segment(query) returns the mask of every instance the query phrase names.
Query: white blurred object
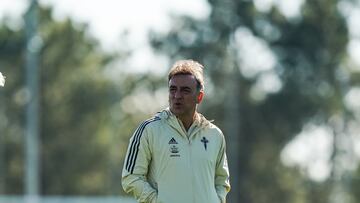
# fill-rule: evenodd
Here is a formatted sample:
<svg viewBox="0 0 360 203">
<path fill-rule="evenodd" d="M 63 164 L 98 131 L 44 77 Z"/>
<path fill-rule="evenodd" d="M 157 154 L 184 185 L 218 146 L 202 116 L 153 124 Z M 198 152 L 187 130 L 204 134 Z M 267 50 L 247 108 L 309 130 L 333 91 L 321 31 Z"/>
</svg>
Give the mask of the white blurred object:
<svg viewBox="0 0 360 203">
<path fill-rule="evenodd" d="M 0 71 L 0 86 L 2 86 L 2 88 L 5 84 L 5 75 L 4 77 Z"/>
</svg>

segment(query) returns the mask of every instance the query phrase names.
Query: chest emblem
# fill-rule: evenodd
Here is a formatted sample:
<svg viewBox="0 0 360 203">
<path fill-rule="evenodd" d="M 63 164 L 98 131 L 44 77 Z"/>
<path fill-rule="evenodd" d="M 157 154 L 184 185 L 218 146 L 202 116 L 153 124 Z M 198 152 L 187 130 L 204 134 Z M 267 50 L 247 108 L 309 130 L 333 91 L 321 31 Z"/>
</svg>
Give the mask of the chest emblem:
<svg viewBox="0 0 360 203">
<path fill-rule="evenodd" d="M 209 143 L 209 139 L 208 141 L 204 136 L 201 140 L 201 142 L 203 142 L 205 150 L 207 150 L 207 143 Z"/>
<path fill-rule="evenodd" d="M 170 157 L 180 157 L 180 154 L 178 154 L 179 152 L 179 148 L 177 146 L 178 142 L 172 137 L 168 143 L 170 148 L 169 147 L 170 153 L 171 151 Z"/>
<path fill-rule="evenodd" d="M 170 152 L 174 154 L 180 153 L 179 152 L 178 146 L 177 148 L 175 145 L 174 146 L 173 144 L 170 148 Z"/>
</svg>

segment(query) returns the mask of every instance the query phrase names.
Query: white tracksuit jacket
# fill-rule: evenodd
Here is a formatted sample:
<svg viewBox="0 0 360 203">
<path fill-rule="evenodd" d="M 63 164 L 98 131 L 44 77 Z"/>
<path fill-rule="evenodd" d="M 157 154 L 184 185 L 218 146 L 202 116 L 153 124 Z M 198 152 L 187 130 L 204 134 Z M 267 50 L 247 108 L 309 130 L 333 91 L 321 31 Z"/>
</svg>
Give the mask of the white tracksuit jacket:
<svg viewBox="0 0 360 203">
<path fill-rule="evenodd" d="M 197 114 L 197 118 L 187 132 L 185 130 L 181 122 L 167 109 L 159 113 L 154 117 L 142 123 L 137 129 L 131 138 L 129 144 L 122 174 L 122 185 L 125 191 L 135 197 L 138 202 L 151 203 L 226 203 L 226 194 L 230 191 L 229 174 L 225 149 L 225 139 L 220 129 L 206 119 L 201 114 Z"/>
</svg>

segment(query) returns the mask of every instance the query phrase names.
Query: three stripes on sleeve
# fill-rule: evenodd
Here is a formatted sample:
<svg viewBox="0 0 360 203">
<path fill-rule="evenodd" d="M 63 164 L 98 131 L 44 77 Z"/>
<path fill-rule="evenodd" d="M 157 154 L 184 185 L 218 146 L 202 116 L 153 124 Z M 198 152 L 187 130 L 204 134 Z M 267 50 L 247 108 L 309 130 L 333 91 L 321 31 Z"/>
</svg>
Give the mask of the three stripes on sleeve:
<svg viewBox="0 0 360 203">
<path fill-rule="evenodd" d="M 140 140 L 144 130 L 147 125 L 155 121 L 161 120 L 160 119 L 159 117 L 155 117 L 145 121 L 139 126 L 135 132 L 131 143 L 128 150 L 128 154 L 126 162 L 126 170 L 132 174 L 134 170 L 135 165 L 139 149 L 140 144 Z"/>
</svg>

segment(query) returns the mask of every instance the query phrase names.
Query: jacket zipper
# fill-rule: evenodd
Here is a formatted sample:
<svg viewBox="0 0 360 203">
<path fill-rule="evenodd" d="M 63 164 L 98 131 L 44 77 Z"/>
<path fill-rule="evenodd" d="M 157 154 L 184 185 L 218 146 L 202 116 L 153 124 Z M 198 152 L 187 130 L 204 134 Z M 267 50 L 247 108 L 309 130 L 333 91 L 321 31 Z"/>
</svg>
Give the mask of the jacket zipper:
<svg viewBox="0 0 360 203">
<path fill-rule="evenodd" d="M 190 183 L 191 187 L 191 191 L 190 189 L 192 196 L 191 194 L 193 201 L 191 202 L 195 203 L 195 196 L 194 191 L 195 193 L 193 186 L 194 188 L 194 173 L 192 169 L 192 162 L 193 164 L 192 157 L 192 144 L 189 136 L 188 138 L 187 136 L 189 149 L 188 153 L 189 157 L 188 158 L 189 165 L 188 166 L 189 173 L 191 173 L 190 179 L 191 185 Z"/>
<path fill-rule="evenodd" d="M 169 126 L 173 127 L 180 135 L 185 136 L 185 140 L 186 138 L 188 142 L 189 151 L 188 149 L 188 169 L 191 174 L 190 178 L 192 195 L 193 203 L 195 203 L 195 195 L 193 187 L 194 187 L 194 173 L 191 166 L 192 166 L 192 148 L 191 137 L 192 137 L 197 133 L 199 129 L 198 129 L 194 131 L 188 136 L 188 133 L 182 129 L 182 127 L 180 123 L 178 123 L 179 126 L 181 130 L 172 125 Z"/>
</svg>

